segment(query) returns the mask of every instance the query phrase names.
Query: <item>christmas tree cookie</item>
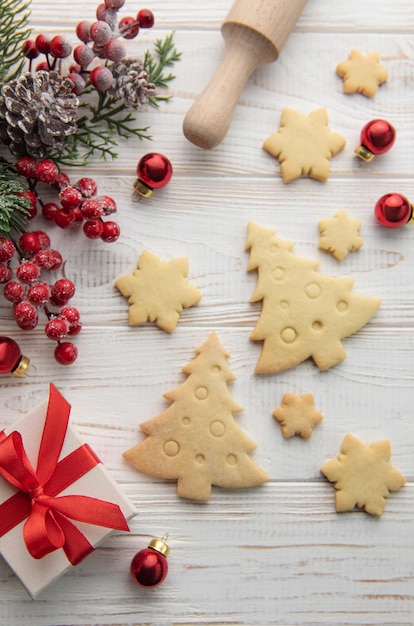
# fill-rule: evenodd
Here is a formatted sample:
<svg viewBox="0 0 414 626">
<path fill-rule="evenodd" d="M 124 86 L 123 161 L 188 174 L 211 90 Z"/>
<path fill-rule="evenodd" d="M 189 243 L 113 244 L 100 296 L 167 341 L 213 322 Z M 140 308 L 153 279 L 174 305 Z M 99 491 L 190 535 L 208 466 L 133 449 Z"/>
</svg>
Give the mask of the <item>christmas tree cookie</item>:
<svg viewBox="0 0 414 626">
<path fill-rule="evenodd" d="M 228 390 L 227 383 L 236 379 L 226 363 L 229 356 L 220 343 L 214 332 L 201 347 L 196 350 L 197 357 L 181 370 L 189 376 L 182 385 L 163 396 L 172 403 L 165 411 L 140 425 L 147 438 L 123 454 L 124 458 L 139 471 L 149 475 L 177 481 L 177 494 L 182 497 L 202 501 L 209 501 L 212 485 L 233 489 L 260 485 L 268 480 L 266 472 L 256 465 L 248 455 L 256 448 L 255 443 L 239 428 L 232 415 L 243 410 L 233 399 Z"/>
<path fill-rule="evenodd" d="M 176 258 L 169 261 L 162 261 L 155 255 L 145 250 L 138 261 L 137 268 L 133 273 L 118 279 L 115 284 L 124 297 L 128 298 L 129 310 L 128 322 L 130 326 L 143 324 L 147 322 L 155 322 L 159 327 L 167 332 L 173 332 L 178 322 L 179 316 L 183 309 L 191 307 L 201 299 L 201 294 L 196 287 L 188 283 L 187 277 L 188 273 L 188 258 Z"/>
<path fill-rule="evenodd" d="M 330 482 L 333 482 L 336 490 L 335 497 L 335 507 L 338 512 L 353 510 L 355 507 L 364 508 L 367 513 L 378 516 L 382 515 L 385 505 L 385 500 L 391 492 L 395 492 L 405 484 L 406 480 L 390 463 L 391 453 L 390 441 L 384 440 L 368 445 L 364 444 L 353 435 L 347 434 L 342 443 L 340 455 L 323 466 L 321 470 Z"/>
<path fill-rule="evenodd" d="M 328 126 L 328 115 L 325 108 L 321 108 L 312 112 L 308 115 L 304 115 L 294 110 L 287 108 L 282 111 L 281 125 L 280 129 L 267 138 L 263 144 L 263 149 L 280 161 L 282 177 L 285 183 L 291 182 L 302 176 L 308 176 L 324 183 L 328 178 L 330 170 L 330 159 L 344 148 L 346 141 L 341 135 L 331 132 Z"/>
<path fill-rule="evenodd" d="M 360 93 L 368 97 L 373 97 L 376 93 L 379 86 L 388 80 L 388 72 L 380 63 L 380 58 L 378 52 L 373 52 L 367 55 L 363 55 L 359 50 L 352 50 L 347 61 L 342 62 L 337 65 L 336 70 L 337 74 L 343 79 L 344 84 L 343 89 L 346 94 Z"/>
<path fill-rule="evenodd" d="M 312 427 L 323 420 L 323 416 L 315 408 L 313 395 L 309 393 L 299 396 L 289 393 L 285 393 L 282 399 L 282 405 L 274 410 L 273 417 L 280 423 L 283 437 L 288 438 L 297 435 L 308 440 L 312 435 Z"/>
<path fill-rule="evenodd" d="M 257 286 L 251 298 L 252 303 L 262 301 L 262 313 L 250 337 L 254 341 L 263 341 L 262 351 L 255 372 L 261 374 L 277 372 L 293 367 L 311 356 L 320 370 L 325 370 L 343 360 L 347 356 L 340 340 L 357 331 L 369 321 L 379 308 L 381 299 L 357 295 L 351 292 L 354 281 L 348 278 L 327 277 L 317 272 L 318 262 L 297 257 L 291 251 L 294 245 L 276 237 L 274 230 L 268 229 L 254 223 L 249 223 L 246 249 L 250 250 L 248 270 L 258 270 Z"/>
</svg>

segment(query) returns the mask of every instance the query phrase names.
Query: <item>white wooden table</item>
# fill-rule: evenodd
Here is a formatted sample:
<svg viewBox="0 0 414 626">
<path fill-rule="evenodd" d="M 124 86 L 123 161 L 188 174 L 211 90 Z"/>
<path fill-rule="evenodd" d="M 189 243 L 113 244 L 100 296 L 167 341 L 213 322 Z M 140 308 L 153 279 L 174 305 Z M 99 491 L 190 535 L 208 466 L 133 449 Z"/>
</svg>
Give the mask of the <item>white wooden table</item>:
<svg viewBox="0 0 414 626">
<path fill-rule="evenodd" d="M 32 602 L 8 566 L 0 561 L 0 623 L 4 626 L 40 626 L 114 624 L 246 624 L 295 626 L 337 624 L 408 626 L 414 624 L 414 426 L 413 413 L 414 353 L 413 227 L 391 231 L 376 224 L 372 213 L 376 201 L 382 194 L 395 190 L 414 200 L 413 175 L 414 4 L 409 0 L 310 0 L 278 62 L 259 69 L 245 89 L 226 140 L 214 151 L 202 151 L 185 140 L 181 128 L 186 111 L 218 66 L 224 48 L 219 28 L 229 8 L 230 0 L 158 0 L 151 5 L 157 25 L 130 43 L 131 54 L 140 56 L 155 38 L 175 29 L 175 42 L 183 54 L 172 89 L 173 100 L 158 111 L 142 112 L 139 122 L 151 125 L 153 142 L 122 142 L 118 159 L 111 164 L 96 160 L 82 173 L 96 177 L 100 191 L 116 197 L 122 235 L 116 243 L 104 244 L 45 226 L 66 259 L 66 274 L 76 282 L 77 292 L 73 302 L 81 311 L 84 328 L 76 340 L 80 354 L 75 365 L 65 368 L 54 363 L 51 344 L 40 329 L 30 332 L 19 331 L 11 319 L 10 305 L 0 298 L 1 332 L 15 337 L 36 368 L 34 376 L 21 380 L 8 376 L 1 378 L 0 406 L 2 427 L 8 426 L 45 398 L 51 380 L 72 404 L 72 421 L 139 509 L 129 535 L 117 534 Z M 174 484 L 141 475 L 124 462 L 120 454 L 143 438 L 137 426 L 169 406 L 162 395 L 185 381 L 181 369 L 213 330 L 231 355 L 229 364 L 238 379 L 229 386 L 233 398 L 245 408 L 236 420 L 258 445 L 253 457 L 271 476 L 263 487 L 236 491 L 215 488 L 207 505 L 178 499 Z M 373 321 L 344 342 L 348 358 L 323 374 L 309 361 L 283 373 L 261 377 L 253 374 L 260 346 L 248 340 L 261 308 L 248 302 L 257 280 L 254 273 L 247 274 L 246 232 L 249 219 L 276 230 L 281 237 L 294 242 L 297 255 L 319 259 L 321 273 L 355 278 L 355 292 L 382 297 L 383 303 Z M 113 286 L 116 278 L 131 271 L 144 248 L 165 259 L 186 255 L 190 262 L 190 279 L 204 294 L 198 306 L 183 312 L 175 333 L 168 335 L 152 325 L 128 328 L 126 301 Z M 392 440 L 392 462 L 407 478 L 407 485 L 388 499 L 384 515 L 378 519 L 360 511 L 337 515 L 334 508 L 334 488 L 320 473 L 321 464 L 336 456 L 347 431 L 368 443 L 385 438 Z M 281 110 L 287 106 L 306 113 L 323 106 L 328 110 L 331 129 L 347 138 L 346 148 L 332 160 L 332 173 L 326 185 L 306 178 L 285 186 L 280 177 L 278 163 L 261 149 L 262 141 L 279 127 Z M 378 52 L 391 77 L 373 99 L 344 95 L 334 67 L 354 48 Z M 316 408 L 325 416 L 310 440 L 283 439 L 272 414 L 285 392 L 314 394 Z M 318 219 L 332 216 L 340 207 L 362 220 L 363 248 L 340 262 L 318 249 Z M 80 19 L 94 19 L 95 3 L 91 0 L 32 0 L 33 33 L 71 34 Z M 169 532 L 169 574 L 164 584 L 155 590 L 141 590 L 132 583 L 128 571 L 131 558 L 152 537 L 159 537 Z M 153 150 L 166 154 L 175 167 L 170 185 L 137 205 L 130 199 L 136 164 L 141 156 Z M 393 122 L 399 135 L 393 150 L 369 164 L 356 163 L 353 154 L 362 125 L 378 116 Z M 141 7 L 128 0 L 123 13 L 134 13 Z"/>
</svg>

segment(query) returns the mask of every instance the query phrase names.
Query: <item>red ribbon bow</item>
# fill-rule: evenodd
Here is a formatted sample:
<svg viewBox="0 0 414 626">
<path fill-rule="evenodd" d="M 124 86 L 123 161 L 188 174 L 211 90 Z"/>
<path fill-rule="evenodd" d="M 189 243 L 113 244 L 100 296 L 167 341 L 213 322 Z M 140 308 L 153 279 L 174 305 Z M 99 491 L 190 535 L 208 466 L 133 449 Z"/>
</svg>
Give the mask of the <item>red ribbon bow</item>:
<svg viewBox="0 0 414 626">
<path fill-rule="evenodd" d="M 4 535 L 12 528 L 27 518 L 23 530 L 24 541 L 30 554 L 35 558 L 39 559 L 59 548 L 63 549 L 70 563 L 76 565 L 95 549 L 83 534 L 69 519 L 118 530 L 129 530 L 126 520 L 118 505 L 88 496 L 73 495 L 57 497 L 55 496 L 101 462 L 87 444 L 80 446 L 60 461 L 59 458 L 66 434 L 70 411 L 70 405 L 51 383 L 45 422 L 38 456 L 37 469 L 34 469 L 25 451 L 21 435 L 17 430 L 6 436 L 4 431 L 0 431 L 0 474 L 19 491 L 0 505 L 0 536 Z"/>
</svg>

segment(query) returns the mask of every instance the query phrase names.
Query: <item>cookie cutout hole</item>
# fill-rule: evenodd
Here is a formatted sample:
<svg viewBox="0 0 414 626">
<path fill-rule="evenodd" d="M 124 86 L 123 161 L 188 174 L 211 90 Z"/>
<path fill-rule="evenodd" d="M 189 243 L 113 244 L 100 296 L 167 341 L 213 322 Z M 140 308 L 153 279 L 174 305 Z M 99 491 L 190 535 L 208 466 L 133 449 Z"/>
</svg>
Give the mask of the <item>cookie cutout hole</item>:
<svg viewBox="0 0 414 626">
<path fill-rule="evenodd" d="M 274 243 L 270 245 L 269 250 L 272 253 L 276 253 L 278 251 L 279 247 L 276 243 Z"/>
<path fill-rule="evenodd" d="M 312 328 L 314 331 L 318 331 L 322 330 L 323 326 L 323 323 L 320 321 L 317 320 L 312 323 Z"/>
<path fill-rule="evenodd" d="M 309 298 L 313 299 L 318 298 L 321 294 L 321 288 L 319 284 L 315 282 L 312 282 L 307 284 L 304 288 L 305 293 Z"/>
<path fill-rule="evenodd" d="M 221 371 L 221 367 L 218 365 L 213 365 L 211 369 L 212 372 L 216 374 L 220 372 Z"/>
<path fill-rule="evenodd" d="M 195 397 L 199 400 L 203 400 L 207 398 L 208 396 L 208 390 L 206 387 L 200 386 L 202 387 L 198 387 L 195 391 Z"/>
<path fill-rule="evenodd" d="M 290 327 L 286 327 L 288 328 L 284 328 L 281 332 L 281 338 L 284 342 L 289 344 L 294 342 L 297 336 L 297 335 L 296 331 L 292 328 Z"/>
<path fill-rule="evenodd" d="M 276 267 L 273 272 L 273 278 L 277 281 L 281 281 L 285 277 L 286 269 L 280 266 L 278 267 Z"/>
<path fill-rule="evenodd" d="M 195 459 L 197 463 L 202 464 L 205 462 L 205 456 L 201 454 L 197 454 L 199 455 L 196 455 Z"/>
<path fill-rule="evenodd" d="M 342 300 L 341 300 L 337 303 L 336 307 L 339 312 L 345 312 L 348 308 L 348 304 L 346 301 Z"/>
<path fill-rule="evenodd" d="M 187 426 L 188 425 L 192 422 L 191 421 L 189 417 L 188 416 L 184 416 L 182 419 L 182 423 Z"/>
<path fill-rule="evenodd" d="M 232 466 L 236 465 L 237 461 L 237 459 L 236 455 L 232 454 L 229 454 L 226 458 L 227 464 L 232 465 Z"/>
<path fill-rule="evenodd" d="M 212 435 L 216 437 L 220 437 L 224 435 L 226 428 L 223 422 L 216 420 L 210 424 L 210 431 Z"/>
<path fill-rule="evenodd" d="M 281 300 L 280 302 L 280 306 L 282 309 L 286 309 L 289 308 L 290 304 L 287 300 Z"/>
<path fill-rule="evenodd" d="M 166 455 L 172 457 L 177 455 L 180 449 L 179 445 L 176 441 L 172 440 L 168 440 L 164 445 L 164 451 Z"/>
</svg>

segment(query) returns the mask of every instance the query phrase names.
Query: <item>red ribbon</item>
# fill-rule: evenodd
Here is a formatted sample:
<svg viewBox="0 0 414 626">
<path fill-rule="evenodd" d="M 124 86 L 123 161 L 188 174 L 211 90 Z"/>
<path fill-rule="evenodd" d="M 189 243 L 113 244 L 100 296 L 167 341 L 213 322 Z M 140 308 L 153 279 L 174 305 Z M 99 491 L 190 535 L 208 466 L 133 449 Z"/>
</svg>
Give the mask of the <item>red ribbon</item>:
<svg viewBox="0 0 414 626">
<path fill-rule="evenodd" d="M 50 394 L 39 452 L 36 471 L 33 467 L 25 451 L 21 435 L 17 430 L 6 436 L 4 431 L 0 431 L 0 474 L 19 491 L 0 505 L 0 537 L 25 519 L 23 534 L 28 551 L 37 560 L 62 547 L 70 563 L 76 565 L 95 549 L 83 534 L 70 520 L 92 524 L 118 530 L 130 530 L 119 506 L 115 504 L 87 496 L 74 495 L 55 497 L 63 490 L 89 471 L 100 462 L 98 458 L 87 444 L 81 446 L 59 461 L 60 455 L 65 438 L 70 414 L 70 405 L 51 383 Z"/>
</svg>

